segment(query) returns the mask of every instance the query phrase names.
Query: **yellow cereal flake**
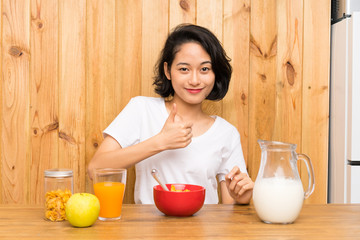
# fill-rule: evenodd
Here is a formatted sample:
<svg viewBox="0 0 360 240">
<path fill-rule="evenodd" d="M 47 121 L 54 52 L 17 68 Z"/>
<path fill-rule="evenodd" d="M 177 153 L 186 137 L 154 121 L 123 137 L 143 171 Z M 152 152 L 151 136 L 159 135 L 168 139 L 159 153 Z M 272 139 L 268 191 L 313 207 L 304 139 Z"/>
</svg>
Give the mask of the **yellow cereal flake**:
<svg viewBox="0 0 360 240">
<path fill-rule="evenodd" d="M 59 190 L 55 190 L 47 192 L 46 191 L 45 198 L 45 216 L 48 220 L 53 221 L 61 221 L 66 220 L 65 209 L 65 205 L 72 194 L 70 190 L 67 189 L 63 190 L 57 189 Z"/>
<path fill-rule="evenodd" d="M 190 192 L 190 190 L 186 189 L 182 190 L 180 189 L 176 189 L 174 185 L 171 185 L 171 191 L 178 192 Z"/>
</svg>

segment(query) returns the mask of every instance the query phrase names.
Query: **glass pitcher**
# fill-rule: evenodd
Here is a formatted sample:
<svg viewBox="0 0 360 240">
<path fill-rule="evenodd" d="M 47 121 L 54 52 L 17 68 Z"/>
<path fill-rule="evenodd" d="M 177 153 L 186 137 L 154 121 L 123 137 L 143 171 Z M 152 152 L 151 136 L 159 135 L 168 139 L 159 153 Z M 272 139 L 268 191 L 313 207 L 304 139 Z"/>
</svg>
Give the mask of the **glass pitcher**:
<svg viewBox="0 0 360 240">
<path fill-rule="evenodd" d="M 304 154 L 295 153 L 296 145 L 287 143 L 272 141 L 258 140 L 261 150 L 261 162 L 258 174 L 254 185 L 253 194 L 253 201 L 257 214 L 261 220 L 267 223 L 280 223 L 285 224 L 294 222 L 301 210 L 304 198 L 308 198 L 314 190 L 315 185 L 313 168 L 310 158 Z M 303 160 L 306 165 L 308 173 L 308 180 L 309 182 L 307 191 L 304 193 L 303 185 L 299 176 L 297 165 L 297 160 Z"/>
</svg>

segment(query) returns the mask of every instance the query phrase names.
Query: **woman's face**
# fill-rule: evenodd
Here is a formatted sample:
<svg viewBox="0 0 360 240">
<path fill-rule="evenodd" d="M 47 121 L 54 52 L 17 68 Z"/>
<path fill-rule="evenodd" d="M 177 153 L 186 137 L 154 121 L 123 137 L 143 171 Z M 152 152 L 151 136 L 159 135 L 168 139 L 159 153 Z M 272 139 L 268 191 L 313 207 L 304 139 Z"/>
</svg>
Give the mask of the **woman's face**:
<svg viewBox="0 0 360 240">
<path fill-rule="evenodd" d="M 215 81 L 215 75 L 212 69 L 212 65 L 210 56 L 199 43 L 190 42 L 181 45 L 179 50 L 176 54 L 170 69 L 168 69 L 167 63 L 164 63 L 165 74 L 168 79 L 170 79 L 175 92 L 174 95 L 174 99 L 179 98 L 183 101 L 189 104 L 201 104 L 204 99 L 209 95 L 213 88 Z"/>
</svg>

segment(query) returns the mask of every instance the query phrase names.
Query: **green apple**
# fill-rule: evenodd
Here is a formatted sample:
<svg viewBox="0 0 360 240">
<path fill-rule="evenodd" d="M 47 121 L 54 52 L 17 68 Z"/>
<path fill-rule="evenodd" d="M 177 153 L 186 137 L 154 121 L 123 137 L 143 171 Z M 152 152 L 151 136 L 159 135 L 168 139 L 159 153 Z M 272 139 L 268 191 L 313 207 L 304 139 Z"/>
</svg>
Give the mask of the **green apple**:
<svg viewBox="0 0 360 240">
<path fill-rule="evenodd" d="M 76 227 L 88 227 L 95 223 L 98 217 L 100 209 L 100 203 L 98 199 L 95 195 L 88 193 L 77 193 L 72 195 L 69 199 L 66 204 L 65 210 L 66 216 L 70 224 Z"/>
</svg>

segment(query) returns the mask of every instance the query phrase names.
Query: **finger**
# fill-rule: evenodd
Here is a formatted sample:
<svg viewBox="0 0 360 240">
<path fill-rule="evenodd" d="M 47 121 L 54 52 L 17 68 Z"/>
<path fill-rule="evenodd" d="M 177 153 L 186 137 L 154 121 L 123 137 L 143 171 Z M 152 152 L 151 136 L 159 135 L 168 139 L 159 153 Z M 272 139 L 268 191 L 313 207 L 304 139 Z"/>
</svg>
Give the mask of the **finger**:
<svg viewBox="0 0 360 240">
<path fill-rule="evenodd" d="M 242 195 L 247 191 L 252 189 L 252 185 L 253 184 L 250 183 L 246 184 L 243 186 L 242 187 L 238 193 L 238 196 L 241 196 Z"/>
<path fill-rule="evenodd" d="M 190 137 L 188 137 L 184 138 L 182 142 L 178 144 L 180 144 L 180 148 L 183 148 L 187 146 L 191 143 L 192 139 L 191 135 Z"/>
<path fill-rule="evenodd" d="M 182 141 L 187 141 L 192 138 L 193 135 L 192 134 L 191 129 L 185 129 L 183 133 L 183 137 Z"/>
<path fill-rule="evenodd" d="M 182 122 L 183 120 L 181 116 L 177 114 L 176 114 L 174 118 L 174 122 Z"/>
<path fill-rule="evenodd" d="M 240 187 L 237 191 L 239 196 L 246 192 L 246 191 L 251 190 L 252 190 L 254 186 L 254 182 L 252 181 L 250 177 L 246 176 L 245 176 L 243 180 L 242 180 L 238 183 L 238 187 L 239 185 Z"/>
<path fill-rule="evenodd" d="M 183 125 L 184 127 L 185 128 L 192 129 L 193 123 L 192 122 L 188 122 Z"/>
<path fill-rule="evenodd" d="M 186 133 L 185 136 L 190 137 L 190 134 L 192 137 L 192 128 L 187 128 L 185 129 Z"/>
<path fill-rule="evenodd" d="M 233 183 L 232 185 L 233 179 L 237 171 L 237 167 L 235 166 L 225 177 L 226 185 L 229 190 L 233 191 L 236 183 Z"/>
<path fill-rule="evenodd" d="M 191 137 L 187 140 L 186 145 L 187 146 L 191 143 L 192 139 Z"/>
<path fill-rule="evenodd" d="M 173 103 L 173 104 L 172 108 L 168 117 L 168 121 L 175 122 L 176 112 L 177 114 L 177 108 L 176 103 Z"/>
<path fill-rule="evenodd" d="M 241 172 L 239 168 L 240 167 L 235 166 L 225 177 L 226 179 L 230 179 L 231 180 L 236 174 L 240 174 Z"/>
<path fill-rule="evenodd" d="M 242 190 L 242 186 L 239 184 L 238 184 L 235 186 L 234 193 L 239 196 L 241 195 L 240 192 Z"/>
<path fill-rule="evenodd" d="M 180 141 L 185 141 L 189 139 L 190 138 L 192 138 L 192 129 L 190 128 L 183 128 L 184 126 L 181 126 L 182 128 L 180 131 L 179 133 L 180 133 L 183 138 L 184 139 L 180 139 Z"/>
<path fill-rule="evenodd" d="M 230 183 L 230 187 L 229 190 L 234 194 L 240 196 L 240 192 L 242 189 L 243 185 L 239 182 L 237 182 L 234 186 L 233 182 L 234 184 L 234 180 Z"/>
<path fill-rule="evenodd" d="M 242 189 L 248 184 L 248 181 L 245 179 L 241 179 L 243 180 L 238 181 L 236 185 L 235 186 L 235 190 L 233 191 L 238 192 Z"/>
<path fill-rule="evenodd" d="M 225 177 L 225 180 L 226 186 L 229 190 L 230 189 L 231 179 L 227 178 L 228 177 Z"/>
<path fill-rule="evenodd" d="M 243 180 L 246 180 L 247 176 L 247 174 L 243 173 L 239 173 L 241 174 L 236 174 L 231 180 L 229 187 L 229 189 L 235 192 L 239 191 L 240 190 L 241 186 L 245 184 L 246 183 L 248 182 Z M 239 185 L 240 187 L 240 188 L 236 189 Z"/>
</svg>

